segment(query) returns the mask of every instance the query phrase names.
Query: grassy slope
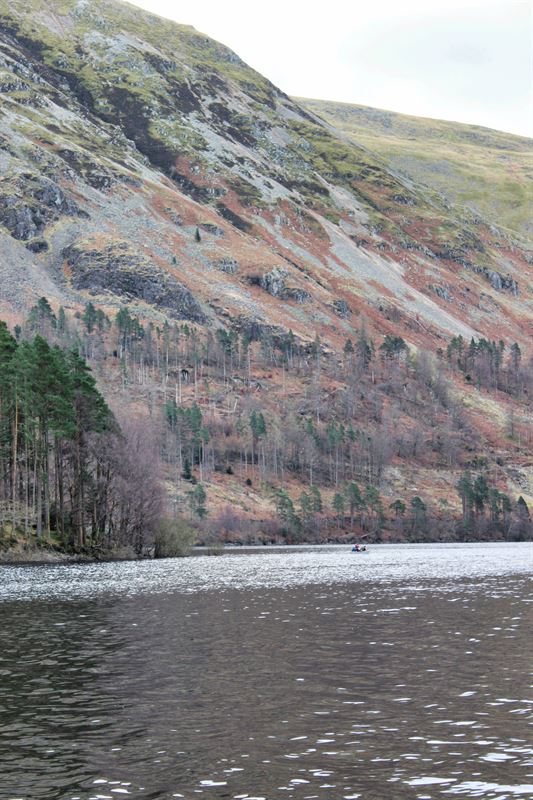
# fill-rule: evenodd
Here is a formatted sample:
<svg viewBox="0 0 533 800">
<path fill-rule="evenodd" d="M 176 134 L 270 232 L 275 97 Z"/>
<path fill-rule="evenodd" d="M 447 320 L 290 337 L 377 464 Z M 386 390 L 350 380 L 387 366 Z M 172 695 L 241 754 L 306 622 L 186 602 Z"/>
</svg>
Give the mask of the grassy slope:
<svg viewBox="0 0 533 800">
<path fill-rule="evenodd" d="M 298 98 L 298 102 L 340 130 L 352 140 L 376 153 L 394 169 L 400 170 L 419 182 L 424 183 L 440 192 L 452 202 L 464 204 L 480 213 L 492 222 L 515 233 L 524 234 L 533 232 L 531 211 L 533 200 L 533 152 L 531 139 L 472 125 L 410 116 L 363 106 L 319 100 Z"/>
</svg>

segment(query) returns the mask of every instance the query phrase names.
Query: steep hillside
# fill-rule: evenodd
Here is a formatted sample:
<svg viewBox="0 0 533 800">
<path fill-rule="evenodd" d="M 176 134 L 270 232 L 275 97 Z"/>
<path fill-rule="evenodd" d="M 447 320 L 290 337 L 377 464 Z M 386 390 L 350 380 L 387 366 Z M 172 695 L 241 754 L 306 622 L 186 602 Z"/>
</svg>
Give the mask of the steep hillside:
<svg viewBox="0 0 533 800">
<path fill-rule="evenodd" d="M 367 147 L 382 158 L 388 166 L 437 191 L 453 204 L 460 204 L 485 217 L 496 226 L 525 237 L 533 234 L 533 143 L 531 139 L 477 126 L 410 116 L 363 106 L 310 99 L 298 98 L 299 103 L 331 124 L 356 143 Z"/>
<path fill-rule="evenodd" d="M 397 308 L 410 320 L 409 340 L 415 342 L 454 334 L 497 333 L 522 341 L 530 332 L 532 270 L 524 254 L 506 234 L 495 231 L 474 214 L 456 213 L 436 193 L 390 171 L 366 149 L 342 137 L 242 63 L 234 53 L 191 28 L 170 23 L 122 3 L 79 0 L 27 3 L 1 1 L 2 76 L 0 222 L 2 226 L 4 301 L 15 308 L 26 305 L 32 294 L 50 294 L 68 305 L 79 301 L 80 293 L 134 301 L 183 319 L 283 325 L 310 340 L 316 332 L 333 341 L 351 329 L 350 318 L 364 311 L 371 326 L 383 332 L 408 332 L 390 320 L 389 305 Z"/>
<path fill-rule="evenodd" d="M 391 160 L 382 135 L 356 137 L 348 123 L 322 119 L 326 111 L 294 101 L 242 62 L 235 53 L 190 27 L 177 25 L 115 0 L 0 1 L 0 315 L 21 340 L 38 332 L 61 347 L 78 346 L 90 361 L 111 407 L 146 413 L 166 464 L 169 493 L 187 509 L 195 480 L 208 487 L 208 513 L 229 503 L 249 519 L 277 514 L 296 532 L 281 486 L 296 498 L 306 488 L 321 484 L 335 523 L 342 527 L 346 487 L 357 479 L 365 490 L 361 525 L 376 532 L 381 518 L 379 491 L 389 500 L 431 496 L 436 516 L 458 513 L 457 481 L 462 470 L 484 469 L 492 489 L 533 498 L 530 341 L 533 328 L 533 257 L 523 234 L 525 172 L 516 166 L 504 180 L 496 145 L 518 165 L 522 145 L 503 134 L 484 132 L 470 160 L 470 175 L 485 162 L 501 184 L 516 177 L 516 216 L 503 190 L 496 206 L 485 200 L 467 209 L 454 169 L 450 168 L 450 191 Z M 436 122 L 452 141 L 469 138 L 462 128 Z M 320 511 L 309 512 L 305 496 L 299 519 L 322 519 Z M 396 505 L 395 530 L 403 530 L 401 506 Z M 511 517 L 498 500 L 496 521 Z M 436 154 L 440 135 L 427 136 Z M 4 455 L 9 476 L 10 450 Z"/>
</svg>

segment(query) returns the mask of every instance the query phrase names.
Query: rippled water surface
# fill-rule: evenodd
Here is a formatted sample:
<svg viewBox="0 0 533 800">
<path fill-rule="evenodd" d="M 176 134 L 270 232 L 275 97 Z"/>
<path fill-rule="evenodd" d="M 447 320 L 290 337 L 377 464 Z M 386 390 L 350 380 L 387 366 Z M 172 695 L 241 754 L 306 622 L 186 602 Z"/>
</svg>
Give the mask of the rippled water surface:
<svg viewBox="0 0 533 800">
<path fill-rule="evenodd" d="M 531 544 L 376 546 L 367 554 L 351 554 L 348 548 L 287 549 L 281 552 L 251 551 L 160 562 L 57 566 L 0 567 L 0 800 L 111 800 L 119 796 L 155 800 L 171 798 L 337 800 L 390 800 L 444 798 L 533 798 L 532 689 L 532 592 L 528 573 L 533 565 Z"/>
</svg>

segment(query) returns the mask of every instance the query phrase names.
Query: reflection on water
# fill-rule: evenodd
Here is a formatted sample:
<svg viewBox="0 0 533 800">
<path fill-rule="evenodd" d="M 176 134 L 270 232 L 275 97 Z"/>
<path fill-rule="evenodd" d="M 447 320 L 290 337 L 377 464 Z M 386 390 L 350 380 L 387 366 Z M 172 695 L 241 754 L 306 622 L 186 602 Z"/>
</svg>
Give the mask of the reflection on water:
<svg viewBox="0 0 533 800">
<path fill-rule="evenodd" d="M 91 597 L 105 593 L 131 594 L 182 591 L 191 592 L 216 589 L 258 587 L 282 587 L 306 584 L 332 584 L 340 582 L 368 581 L 384 583 L 400 581 L 407 582 L 443 578 L 453 581 L 458 579 L 513 574 L 531 569 L 533 565 L 533 545 L 529 543 L 512 544 L 489 543 L 465 545 L 374 545 L 366 553 L 351 553 L 349 547 L 337 546 L 268 549 L 264 548 L 233 549 L 220 558 L 203 556 L 182 560 L 151 561 L 97 564 L 0 567 L 0 599 L 19 599 Z"/>
<path fill-rule="evenodd" d="M 527 570 L 531 552 L 526 546 L 373 548 L 367 561 L 342 549 L 250 554 L 136 565 L 120 564 L 77 567 L 0 568 L 3 601 L 0 663 L 0 800 L 110 800 L 122 796 L 142 799 L 193 798 L 262 798 L 395 800 L 466 797 L 488 800 L 533 797 L 533 748 L 531 744 L 531 598 Z"/>
</svg>

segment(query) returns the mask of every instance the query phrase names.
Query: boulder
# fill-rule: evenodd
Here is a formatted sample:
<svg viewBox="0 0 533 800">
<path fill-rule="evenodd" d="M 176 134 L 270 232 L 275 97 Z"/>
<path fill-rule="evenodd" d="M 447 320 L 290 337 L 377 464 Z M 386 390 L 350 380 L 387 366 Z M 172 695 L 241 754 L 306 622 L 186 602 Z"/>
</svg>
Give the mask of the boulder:
<svg viewBox="0 0 533 800">
<path fill-rule="evenodd" d="M 216 237 L 217 238 L 221 238 L 225 236 L 225 233 L 223 229 L 216 225 L 211 223 L 200 223 L 198 226 L 199 229 L 208 233 Z"/>
<path fill-rule="evenodd" d="M 343 299 L 338 299 L 333 302 L 333 309 L 338 316 L 344 319 L 350 317 L 352 313 L 350 308 L 347 302 Z"/>
<path fill-rule="evenodd" d="M 228 274 L 236 274 L 238 267 L 238 263 L 236 259 L 229 257 L 224 257 L 219 259 L 215 263 L 217 268 L 221 271 Z"/>
<path fill-rule="evenodd" d="M 285 281 L 288 271 L 281 267 L 276 267 L 269 272 L 262 275 L 260 279 L 260 284 L 262 288 L 274 297 L 281 297 L 285 289 Z"/>
<path fill-rule="evenodd" d="M 304 290 L 297 287 L 286 287 L 280 295 L 282 299 L 294 301 L 298 303 L 304 303 L 308 301 L 311 297 L 310 293 Z"/>
</svg>

